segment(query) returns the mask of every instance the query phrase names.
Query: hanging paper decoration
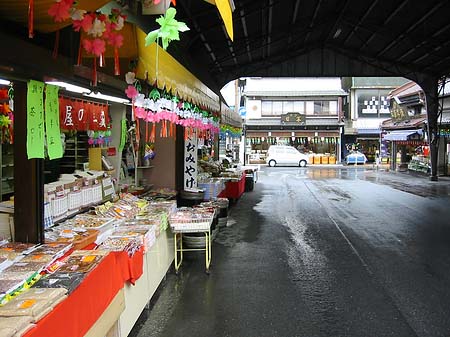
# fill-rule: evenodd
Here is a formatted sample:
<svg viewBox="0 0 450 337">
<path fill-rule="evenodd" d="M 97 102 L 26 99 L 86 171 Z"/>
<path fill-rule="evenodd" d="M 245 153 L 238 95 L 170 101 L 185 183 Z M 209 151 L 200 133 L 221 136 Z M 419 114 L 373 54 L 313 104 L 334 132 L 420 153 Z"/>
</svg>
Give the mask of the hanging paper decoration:
<svg viewBox="0 0 450 337">
<path fill-rule="evenodd" d="M 29 0 L 28 7 L 28 32 L 29 38 L 33 38 L 34 36 L 34 0 Z"/>
<path fill-rule="evenodd" d="M 13 127 L 14 117 L 12 104 L 14 95 L 14 91 L 12 86 L 8 89 L 0 89 L 0 106 L 0 125 L 1 135 L 0 142 L 3 144 L 13 144 L 14 140 L 13 133 Z"/>
<path fill-rule="evenodd" d="M 111 9 L 111 13 L 107 15 L 97 12 L 89 13 L 81 9 L 77 9 L 75 0 L 58 0 L 48 9 L 48 14 L 53 17 L 55 22 L 62 22 L 71 18 L 73 25 L 73 30 L 77 32 L 84 31 L 88 37 L 82 38 L 80 44 L 86 52 L 94 56 L 93 75 L 93 86 L 97 85 L 96 76 L 96 58 L 103 59 L 107 43 L 114 48 L 114 71 L 115 75 L 120 75 L 118 50 L 123 44 L 123 35 L 119 33 L 123 28 L 126 17 L 119 9 L 115 8 Z M 81 53 L 79 50 L 78 64 L 81 64 Z M 103 61 L 100 66 L 104 65 Z"/>
<path fill-rule="evenodd" d="M 107 130 L 110 121 L 109 114 L 109 105 L 80 100 L 76 100 L 65 97 L 59 97 L 59 112 L 61 129 L 66 130 L 76 130 L 80 131 L 87 130 Z"/>
<path fill-rule="evenodd" d="M 159 29 L 151 31 L 145 38 L 145 46 L 147 46 L 161 38 L 163 50 L 166 50 L 169 44 L 173 40 L 179 40 L 179 32 L 184 32 L 190 30 L 184 22 L 178 22 L 175 18 L 176 13 L 176 9 L 170 6 L 167 10 L 164 16 L 162 16 L 155 21 L 160 25 Z"/>
</svg>

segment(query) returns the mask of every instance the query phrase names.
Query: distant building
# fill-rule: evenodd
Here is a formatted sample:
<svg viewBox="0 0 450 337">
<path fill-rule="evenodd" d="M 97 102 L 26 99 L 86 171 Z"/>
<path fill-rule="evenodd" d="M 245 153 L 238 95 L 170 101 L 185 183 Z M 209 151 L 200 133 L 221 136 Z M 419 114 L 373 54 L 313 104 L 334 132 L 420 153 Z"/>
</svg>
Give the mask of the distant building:
<svg viewBox="0 0 450 337">
<path fill-rule="evenodd" d="M 390 154 L 391 166 L 392 169 L 406 169 L 426 173 L 430 172 L 429 144 L 430 138 L 427 131 L 427 116 L 425 95 L 421 87 L 417 84 L 413 82 L 408 82 L 395 89 L 389 94 L 391 118 L 382 122 L 382 135 L 381 139 L 382 149 L 387 149 Z M 441 85 L 441 90 L 439 94 L 439 102 L 442 115 L 438 119 L 439 132 L 438 147 L 438 174 L 449 175 L 450 169 L 450 83 L 445 86 Z"/>
<path fill-rule="evenodd" d="M 344 77 L 342 80 L 342 88 L 349 94 L 344 99 L 343 109 L 344 113 L 344 124 L 342 154 L 343 158 L 350 150 L 358 150 L 364 153 L 369 161 L 375 161 L 376 150 L 383 154 L 380 150 L 380 143 L 381 123 L 385 120 L 390 118 L 390 103 L 388 97 L 390 92 L 401 85 L 405 84 L 408 80 L 401 77 Z"/>
<path fill-rule="evenodd" d="M 294 146 L 302 152 L 309 154 L 313 164 L 315 155 L 318 164 L 323 156 L 324 163 L 330 156 L 333 160 L 341 161 L 341 121 L 343 117 L 342 102 L 347 95 L 341 88 L 340 78 L 248 78 L 243 93 L 246 109 L 245 122 L 246 156 L 251 161 L 264 161 L 266 152 L 269 146 L 273 144 L 286 144 Z"/>
</svg>

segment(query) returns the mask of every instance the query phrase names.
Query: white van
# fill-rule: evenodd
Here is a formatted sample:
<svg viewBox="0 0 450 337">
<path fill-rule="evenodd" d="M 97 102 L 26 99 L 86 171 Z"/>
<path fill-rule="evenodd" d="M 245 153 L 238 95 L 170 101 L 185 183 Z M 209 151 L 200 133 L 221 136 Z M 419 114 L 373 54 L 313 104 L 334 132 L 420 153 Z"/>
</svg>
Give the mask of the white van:
<svg viewBox="0 0 450 337">
<path fill-rule="evenodd" d="M 297 149 L 291 146 L 275 145 L 271 145 L 268 150 L 266 159 L 266 163 L 272 167 L 279 165 L 297 165 L 301 167 L 305 167 L 308 162 L 308 156 L 299 152 Z"/>
</svg>

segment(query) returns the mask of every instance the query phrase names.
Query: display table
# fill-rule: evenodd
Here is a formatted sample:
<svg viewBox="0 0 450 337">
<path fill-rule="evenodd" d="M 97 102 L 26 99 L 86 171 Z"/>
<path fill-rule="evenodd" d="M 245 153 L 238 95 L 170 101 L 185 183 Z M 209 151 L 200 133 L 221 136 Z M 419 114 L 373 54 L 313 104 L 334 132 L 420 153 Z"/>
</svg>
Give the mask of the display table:
<svg viewBox="0 0 450 337">
<path fill-rule="evenodd" d="M 220 197 L 227 198 L 233 201 L 235 201 L 241 197 L 245 190 L 245 182 L 246 176 L 244 172 L 241 177 L 238 181 L 229 181 L 225 183 L 225 189 L 217 196 Z"/>
<path fill-rule="evenodd" d="M 154 293 L 174 259 L 173 247 L 173 238 L 169 232 L 164 230 L 147 253 L 143 254 L 142 249 L 129 258 L 126 252 L 113 252 L 109 254 L 90 272 L 79 286 L 62 302 L 51 312 L 37 323 L 36 327 L 23 336 L 27 337 L 46 336 L 104 336 L 113 328 L 117 329 L 115 336 L 127 336 L 143 309 Z M 99 320 L 109 311 L 113 311 L 110 307 L 122 308 L 119 321 L 115 320 L 115 324 L 99 324 Z M 120 305 L 120 298 L 125 298 L 125 305 Z M 118 296 L 123 289 L 123 296 Z M 114 312 L 118 315 L 117 308 Z M 107 322 L 110 317 L 105 317 Z"/>
</svg>

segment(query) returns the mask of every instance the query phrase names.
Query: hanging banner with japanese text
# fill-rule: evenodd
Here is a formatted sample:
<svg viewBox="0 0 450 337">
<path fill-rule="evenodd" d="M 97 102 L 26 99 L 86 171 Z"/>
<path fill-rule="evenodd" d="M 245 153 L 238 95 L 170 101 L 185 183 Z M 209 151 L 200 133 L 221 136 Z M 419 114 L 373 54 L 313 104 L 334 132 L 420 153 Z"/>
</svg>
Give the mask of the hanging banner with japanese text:
<svg viewBox="0 0 450 337">
<path fill-rule="evenodd" d="M 43 95 L 44 83 L 37 81 L 31 80 L 28 82 L 27 103 L 27 153 L 28 159 L 37 158 L 44 158 L 44 126 Z"/>
<path fill-rule="evenodd" d="M 59 87 L 52 85 L 46 85 L 45 94 L 45 119 L 46 135 L 48 155 L 50 160 L 61 158 L 63 155 L 63 148 L 60 133 L 59 108 L 59 104 L 58 95 Z"/>
<path fill-rule="evenodd" d="M 59 97 L 59 101 L 60 121 L 61 129 L 66 130 L 76 130 L 81 131 L 92 130 L 96 131 L 107 130 L 107 127 L 110 121 L 108 111 L 109 107 L 105 104 L 90 102 L 63 97 Z"/>
<path fill-rule="evenodd" d="M 189 137 L 185 139 L 184 160 L 184 190 L 197 189 L 197 175 L 198 171 L 197 156 L 197 136 L 195 131 Z"/>
</svg>

